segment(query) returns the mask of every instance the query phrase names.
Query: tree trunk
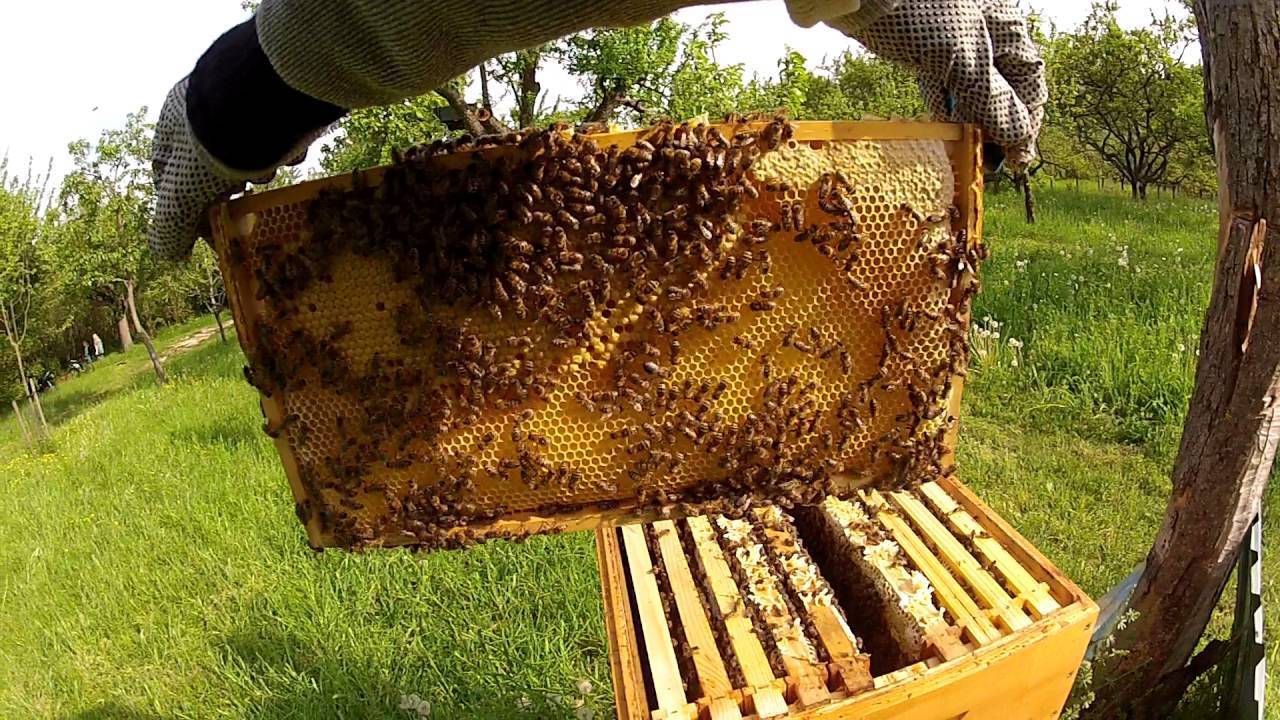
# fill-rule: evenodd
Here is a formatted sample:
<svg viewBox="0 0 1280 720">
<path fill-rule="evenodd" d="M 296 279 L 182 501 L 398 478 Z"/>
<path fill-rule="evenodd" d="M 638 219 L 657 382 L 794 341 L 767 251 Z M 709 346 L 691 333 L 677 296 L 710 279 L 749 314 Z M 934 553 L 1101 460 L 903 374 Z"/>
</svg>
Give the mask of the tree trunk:
<svg viewBox="0 0 1280 720">
<path fill-rule="evenodd" d="M 1034 193 L 1029 177 L 1024 175 L 1019 178 L 1016 181 L 1022 193 L 1024 201 L 1024 207 L 1025 223 L 1032 224 L 1036 223 Z"/>
<path fill-rule="evenodd" d="M 220 316 L 221 309 L 216 308 L 212 311 L 214 316 L 222 343 L 226 343 L 227 339 L 223 323 Z"/>
<path fill-rule="evenodd" d="M 28 428 L 20 406 L 16 400 L 12 400 L 11 405 L 14 413 L 26 446 L 29 452 L 34 452 L 35 448 L 32 436 Z"/>
<path fill-rule="evenodd" d="M 28 394 L 30 394 L 30 385 L 25 367 L 24 359 L 19 344 L 10 336 L 9 341 L 13 350 L 15 357 L 20 380 Z"/>
<path fill-rule="evenodd" d="M 134 328 L 140 337 L 148 353 L 159 383 L 164 384 L 167 380 L 167 376 L 164 370 L 151 338 L 141 323 L 137 312 L 134 294 L 134 281 L 128 278 L 125 282 L 126 290 L 126 306 L 129 314 L 132 319 Z"/>
<path fill-rule="evenodd" d="M 519 96 L 517 100 L 518 124 L 521 129 L 532 127 L 535 120 L 537 101 L 541 91 L 541 86 L 537 79 L 537 74 L 542 54 L 537 50 L 528 50 L 521 53 L 523 63 L 519 83 Z"/>
<path fill-rule="evenodd" d="M 491 98 L 487 68 L 487 61 L 481 63 L 478 68 L 481 88 L 481 100 L 482 106 L 492 112 L 493 108 Z"/>
<path fill-rule="evenodd" d="M 118 333 L 121 341 L 122 351 L 127 351 L 133 346 L 133 342 L 128 320 L 127 315 L 122 315 L 118 320 L 117 325 Z"/>
<path fill-rule="evenodd" d="M 18 338 L 16 311 L 11 308 L 0 304 L 0 323 L 5 331 L 5 335 L 11 346 L 15 356 L 20 380 L 26 392 L 30 395 L 30 387 L 25 367 L 24 358 L 21 351 L 21 344 Z"/>
<path fill-rule="evenodd" d="M 1172 477 L 1172 491 L 1165 517 L 1129 605 L 1139 617 L 1118 636 L 1116 646 L 1130 652 L 1095 667 L 1096 699 L 1084 718 L 1167 717 L 1198 670 L 1208 664 L 1203 655 L 1192 657 L 1234 564 L 1240 542 L 1258 513 L 1280 434 L 1280 243 L 1280 99 L 1271 85 L 1280 72 L 1280 0 L 1195 0 L 1205 77 L 1206 116 L 1215 146 L 1219 184 L 1219 250 L 1214 286 L 1202 332 L 1195 384 Z"/>
<path fill-rule="evenodd" d="M 435 90 L 463 120 L 468 133 L 476 137 L 486 135 L 486 129 L 476 114 L 466 102 L 461 93 L 452 87 L 446 85 Z"/>
</svg>

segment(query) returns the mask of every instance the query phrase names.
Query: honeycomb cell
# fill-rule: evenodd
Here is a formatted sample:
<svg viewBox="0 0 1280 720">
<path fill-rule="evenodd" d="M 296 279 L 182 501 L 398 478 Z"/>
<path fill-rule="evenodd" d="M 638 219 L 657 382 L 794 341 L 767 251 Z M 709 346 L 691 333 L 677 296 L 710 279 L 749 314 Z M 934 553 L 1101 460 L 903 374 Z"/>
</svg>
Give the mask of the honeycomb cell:
<svg viewBox="0 0 1280 720">
<path fill-rule="evenodd" d="M 903 467 L 936 446 L 923 442 L 947 424 L 933 409 L 946 403 L 960 312 L 953 306 L 953 266 L 937 267 L 937 256 L 958 252 L 949 210 L 957 193 L 946 142 L 932 140 L 784 141 L 774 150 L 759 151 L 748 173 L 733 180 L 757 196 L 719 215 L 714 203 L 682 211 L 699 186 L 668 171 L 642 212 L 633 197 L 653 184 L 603 189 L 610 156 L 642 166 L 639 154 L 592 154 L 580 138 L 547 141 L 540 148 L 502 148 L 421 157 L 379 176 L 383 185 L 264 206 L 257 196 L 251 231 L 216 220 L 215 233 L 239 315 L 248 325 L 240 338 L 257 376 L 270 377 L 263 403 L 297 417 L 286 433 L 285 464 L 296 486 L 301 483 L 319 518 L 314 520 L 313 542 L 361 547 L 369 544 L 435 543 L 454 526 L 481 525 L 497 516 L 553 515 L 591 507 L 706 500 L 719 494 L 769 493 L 800 481 L 817 485 L 843 474 L 897 482 Z M 447 180 L 425 180 L 406 219 L 379 213 L 390 192 L 407 192 L 419 178 L 452 178 L 467 168 L 478 195 L 499 199 L 534 194 L 531 183 L 505 181 L 501 194 L 489 178 L 516 154 L 557 169 L 537 186 L 536 220 L 521 226 L 499 218 L 462 237 L 444 232 L 442 215 L 431 215 Z M 505 237 L 495 248 L 561 246 L 545 284 L 534 285 L 537 268 L 524 261 L 469 270 L 478 282 L 442 301 L 443 283 L 429 284 L 408 269 L 433 249 Z M 649 135 L 661 158 L 717 150 L 703 133 L 658 129 Z M 623 215 L 568 221 L 555 215 L 574 204 Z M 802 206 L 803 227 L 781 229 L 783 204 Z M 635 230 L 644 222 L 676 231 L 677 242 Z M 324 219 L 327 207 L 357 207 L 356 219 Z M 554 292 L 557 304 L 538 306 L 532 288 Z M 622 258 L 605 273 L 596 257 Z"/>
</svg>

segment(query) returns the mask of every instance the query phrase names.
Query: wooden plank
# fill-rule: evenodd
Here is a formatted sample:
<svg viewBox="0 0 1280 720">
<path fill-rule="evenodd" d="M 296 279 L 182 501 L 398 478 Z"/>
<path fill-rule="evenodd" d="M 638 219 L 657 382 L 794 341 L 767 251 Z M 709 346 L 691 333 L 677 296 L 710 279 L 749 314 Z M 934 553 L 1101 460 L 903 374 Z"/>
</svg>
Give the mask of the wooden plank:
<svg viewBox="0 0 1280 720">
<path fill-rule="evenodd" d="M 986 645 L 1002 635 L 984 612 L 945 566 L 933 553 L 907 522 L 892 512 L 880 511 L 877 516 L 878 521 L 888 528 L 896 541 L 911 561 L 930 581 L 940 602 L 977 645 Z M 870 495 L 883 501 L 879 494 L 873 491 Z"/>
<path fill-rule="evenodd" d="M 929 670 L 928 663 L 921 661 L 881 676 L 875 678 L 875 685 L 876 689 L 884 688 L 923 674 Z"/>
<path fill-rule="evenodd" d="M 707 709 L 707 713 L 709 720 L 740 720 L 743 716 L 738 702 L 735 698 L 725 697 L 721 697 L 715 699 L 710 702 Z"/>
<path fill-rule="evenodd" d="M 746 599 L 754 603 L 759 611 L 756 617 L 762 617 L 781 656 L 782 662 L 790 680 L 794 683 L 797 702 L 802 708 L 829 702 L 830 694 L 826 687 L 825 669 L 816 664 L 815 650 L 809 647 L 807 640 L 796 628 L 797 620 L 787 607 L 764 608 L 751 597 Z M 780 579 L 762 556 L 758 562 L 751 562 L 751 568 L 760 572 L 754 573 L 757 591 L 763 590 L 778 598 L 779 602 L 785 602 L 785 590 Z M 724 524 L 735 522 L 717 515 L 717 521 L 723 536 Z M 741 522 L 751 525 L 748 519 Z"/>
<path fill-rule="evenodd" d="M 882 687 L 842 702 L 797 714 L 788 720 L 952 720 L 1048 720 L 1058 717 L 1065 703 L 1098 611 L 1091 603 L 1073 604 L 1032 625 L 1026 631 L 1004 637 L 970 655 L 894 684 L 884 683 Z"/>
<path fill-rule="evenodd" d="M 721 657 L 704 608 L 673 521 L 663 520 L 652 524 L 680 619 L 700 683 L 702 696 L 709 699 L 714 699 L 729 695 L 733 689 L 724 662 Z"/>
<path fill-rule="evenodd" d="M 788 713 L 787 704 L 782 694 L 773 684 L 775 679 L 766 655 L 749 619 L 731 572 L 716 540 L 715 533 L 707 517 L 691 517 L 686 520 L 696 547 L 696 558 L 705 574 L 717 606 L 715 610 L 725 626 L 734 653 L 747 683 L 753 689 L 752 696 L 756 714 L 762 717 L 770 717 Z"/>
<path fill-rule="evenodd" d="M 849 694 L 855 694 L 874 687 L 874 680 L 870 671 L 870 657 L 858 651 L 852 632 L 844 621 L 833 608 L 819 606 L 811 611 L 812 621 L 825 646 L 834 665 L 844 691 Z"/>
<path fill-rule="evenodd" d="M 613 528 L 601 528 L 596 531 L 596 551 L 600 575 L 605 619 L 610 655 L 610 671 L 619 715 L 626 720 L 643 717 L 650 711 L 646 695 L 643 671 L 639 663 L 639 645 L 636 637 L 627 580 L 621 561 L 617 530 Z"/>
<path fill-rule="evenodd" d="M 990 534 L 1002 543 L 1012 556 L 1037 579 L 1048 584 L 1052 596 L 1064 607 L 1077 602 L 1092 603 L 1091 599 L 1036 548 L 955 477 L 939 478 L 936 482 L 977 519 Z"/>
<path fill-rule="evenodd" d="M 951 569 L 961 576 L 991 613 L 998 624 L 1008 631 L 1017 631 L 1030 625 L 1031 621 L 1014 602 L 999 582 L 994 579 L 968 551 L 918 499 L 909 493 L 898 491 L 889 494 L 895 503 L 920 530 L 921 534 L 938 549 L 939 554 Z"/>
<path fill-rule="evenodd" d="M 682 717 L 679 713 L 687 704 L 673 643 L 663 609 L 660 594 L 642 527 L 638 525 L 627 525 L 619 528 L 629 566 L 630 577 L 640 619 L 651 678 L 659 711 L 666 713 L 665 717 Z"/>
<path fill-rule="evenodd" d="M 981 128 L 971 124 L 962 125 L 963 136 L 960 142 L 948 144 L 948 149 L 955 172 L 955 205 L 958 210 L 970 245 L 982 245 L 984 205 L 984 168 L 982 158 L 983 137 Z M 957 418 L 961 416 L 961 403 L 966 377 L 965 373 L 952 376 L 947 405 L 946 417 Z M 944 467 L 954 464 L 960 423 L 956 422 L 951 424 L 944 437 L 941 462 Z M 969 324 L 971 308 L 966 308 L 957 319 L 964 327 Z M 953 223 L 952 231 L 963 229 L 957 223 Z M 957 295 L 953 293 L 952 304 L 956 304 Z"/>
<path fill-rule="evenodd" d="M 920 489 L 922 495 L 956 532 L 971 539 L 974 548 L 990 566 L 995 568 L 1019 597 L 1023 599 L 1033 618 L 1038 619 L 1058 609 L 1061 605 L 1049 594 L 1047 585 L 1034 579 L 1026 569 L 1011 556 L 997 540 L 988 533 L 979 523 L 936 483 L 930 482 L 922 485 Z"/>
</svg>

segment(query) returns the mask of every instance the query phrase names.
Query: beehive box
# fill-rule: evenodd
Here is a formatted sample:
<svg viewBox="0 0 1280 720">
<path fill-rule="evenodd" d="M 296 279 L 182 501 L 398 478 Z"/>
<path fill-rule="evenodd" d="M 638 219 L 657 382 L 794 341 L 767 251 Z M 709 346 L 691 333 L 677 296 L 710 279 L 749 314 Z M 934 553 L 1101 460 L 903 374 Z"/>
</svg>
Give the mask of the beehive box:
<svg viewBox="0 0 1280 720">
<path fill-rule="evenodd" d="M 860 491 L 848 500 L 830 499 L 791 514 L 774 506 L 759 507 L 739 520 L 707 515 L 596 531 L 618 716 L 625 720 L 672 718 L 715 720 L 780 717 L 921 720 L 1004 720 L 1056 718 L 1063 707 L 1096 619 L 1097 607 L 1029 544 L 955 479 L 944 478 L 907 491 Z"/>
<path fill-rule="evenodd" d="M 458 545 L 493 536 L 596 527 L 611 520 L 728 510 L 775 498 L 808 501 L 866 486 L 897 487 L 946 474 L 964 363 L 968 300 L 977 287 L 979 219 L 979 133 L 970 126 L 906 122 L 773 122 L 667 125 L 630 133 L 584 136 L 553 130 L 415 151 L 395 165 L 237 199 L 212 212 L 215 241 L 253 382 L 313 546 Z"/>
</svg>

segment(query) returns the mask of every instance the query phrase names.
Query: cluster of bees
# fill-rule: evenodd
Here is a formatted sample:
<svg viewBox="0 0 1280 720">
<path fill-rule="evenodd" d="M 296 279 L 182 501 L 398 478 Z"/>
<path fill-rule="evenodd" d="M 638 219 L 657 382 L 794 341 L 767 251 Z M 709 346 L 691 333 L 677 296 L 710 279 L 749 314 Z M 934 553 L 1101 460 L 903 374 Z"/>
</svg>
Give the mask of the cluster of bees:
<svg viewBox="0 0 1280 720">
<path fill-rule="evenodd" d="M 773 670 L 778 677 L 785 677 L 788 673 L 781 644 L 800 648 L 802 655 L 799 659 L 810 664 L 816 664 L 827 659 L 817 654 L 825 649 L 807 621 L 807 614 L 801 611 L 788 589 L 787 576 L 777 572 L 772 555 L 766 549 L 766 545 L 758 534 L 758 527 L 745 518 L 732 518 L 718 514 L 713 521 L 719 531 L 718 538 L 738 587 L 746 593 L 745 604 L 762 639 Z"/>
<path fill-rule="evenodd" d="M 861 240 L 849 181 L 838 172 L 823 173 L 816 192 L 823 219 L 806 216 L 803 202 L 784 204 L 777 218 L 752 217 L 743 209 L 762 198 L 792 191 L 785 183 L 761 184 L 750 171 L 758 158 L 792 140 L 793 126 L 780 117 L 756 129 L 663 124 L 624 150 L 560 128 L 433 144 L 397 156 L 376 186 L 354 179 L 351 190 L 324 192 L 307 207 L 310 236 L 303 242 L 254 247 L 256 292 L 268 315 L 258 320 L 247 378 L 266 395 L 295 393 L 313 384 L 355 402 L 359 411 L 337 417 L 337 440 L 322 459 L 299 463 L 299 479 L 315 501 L 299 504 L 299 513 L 348 548 L 384 542 L 429 546 L 468 544 L 475 538 L 463 529 L 510 513 L 504 504 L 479 506 L 470 498 L 479 483 L 519 481 L 532 490 L 558 488 L 572 494 L 585 482 L 580 468 L 546 459 L 547 438 L 527 429 L 533 410 L 560 386 L 569 357 L 599 345 L 625 297 L 639 299 L 644 309 L 627 327 L 630 338 L 615 342 L 603 384 L 574 398 L 590 414 L 638 418 L 611 436 L 626 445 L 619 481 L 635 488 L 640 506 L 670 513 L 716 512 L 738 517 L 760 499 L 790 505 L 816 502 L 833 491 L 852 437 L 873 425 L 889 428 L 873 441 L 871 463 L 889 482 L 902 483 L 946 475 L 943 410 L 953 376 L 962 374 L 967 358 L 964 324 L 982 250 L 969 245 L 962 232 L 927 250 L 936 276 L 951 287 L 952 300 L 941 313 L 916 310 L 904 303 L 884 307 L 879 319 L 884 337 L 878 370 L 842 395 L 834 411 L 814 401 L 815 382 L 778 368 L 771 349 L 735 335 L 734 346 L 755 356 L 765 388 L 744 418 L 726 418 L 716 406 L 727 387 L 722 378 L 671 379 L 682 358 L 681 338 L 692 331 L 729 333 L 742 316 L 709 294 L 710 284 L 769 276 L 773 267 L 768 245 L 780 231 L 812 246 L 846 272 L 857 265 Z M 338 259 L 348 255 L 384 258 L 413 300 L 377 308 L 390 314 L 401 346 L 420 360 L 379 355 L 357 368 L 338 349 L 353 328 L 341 323 L 318 337 L 294 320 L 316 308 L 307 301 L 308 288 L 333 280 Z M 787 332 L 780 345 L 851 374 L 855 363 L 843 340 L 798 325 Z M 433 442 L 503 412 L 515 414 L 508 431 L 485 433 L 470 450 L 434 448 Z M 944 362 L 927 365 L 911 354 L 910 336 L 922 327 L 941 328 L 949 348 Z M 686 467 L 696 454 L 713 456 L 717 476 L 675 491 L 657 481 Z M 440 479 L 390 487 L 370 475 L 430 465 Z M 313 431 L 294 412 L 266 430 L 304 447 Z M 544 514 L 619 504 L 618 498 L 516 509 Z M 753 313 L 771 312 L 787 290 L 773 283 L 749 304 Z M 887 423 L 880 406 L 888 395 L 905 396 L 904 410 Z M 497 460 L 481 460 L 483 450 L 509 441 L 515 451 Z M 950 220 L 906 209 L 922 227 Z M 232 264 L 248 263 L 242 241 L 231 241 Z M 499 337 L 485 329 L 497 325 L 519 330 Z M 379 512 L 364 512 L 373 495 Z"/>
<path fill-rule="evenodd" d="M 818 541 L 814 545 L 825 559 L 823 566 L 828 569 L 847 607 L 864 609 L 861 620 L 872 625 L 872 631 L 865 631 L 871 657 L 891 668 L 904 667 L 928 655 L 924 630 L 949 626 L 943 611 L 936 604 L 932 586 L 926 577 L 912 566 L 903 551 L 885 527 L 873 518 L 878 508 L 870 498 L 862 496 L 848 499 L 826 498 L 820 504 L 802 511 L 800 518 Z"/>
</svg>

